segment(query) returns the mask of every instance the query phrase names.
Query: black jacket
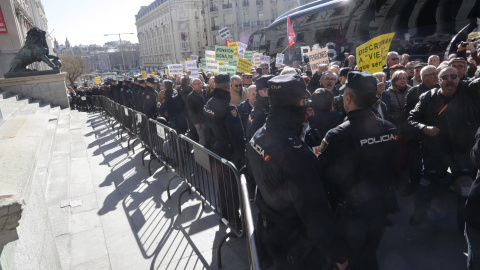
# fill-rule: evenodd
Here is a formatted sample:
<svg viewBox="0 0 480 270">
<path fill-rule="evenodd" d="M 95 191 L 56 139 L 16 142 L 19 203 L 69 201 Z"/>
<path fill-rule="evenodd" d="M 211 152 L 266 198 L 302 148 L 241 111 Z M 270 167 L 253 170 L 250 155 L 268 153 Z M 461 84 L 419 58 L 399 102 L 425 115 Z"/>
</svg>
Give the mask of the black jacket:
<svg viewBox="0 0 480 270">
<path fill-rule="evenodd" d="M 409 116 L 409 112 L 413 110 L 418 102 L 421 95 L 429 90 L 423 83 L 420 83 L 420 84 L 409 89 L 405 98 L 404 114 L 406 120 Z"/>
<path fill-rule="evenodd" d="M 263 127 L 258 130 L 247 145 L 247 154 L 249 162 L 248 170 L 252 172 L 258 187 L 255 198 L 255 202 L 261 215 L 275 228 L 267 237 L 275 238 L 275 242 L 282 246 L 278 250 L 294 249 L 300 239 L 307 239 L 301 244 L 314 246 L 335 262 L 344 262 L 345 258 L 342 248 L 342 242 L 337 232 L 337 228 L 322 185 L 320 170 L 316 157 L 305 143 L 299 137 L 302 130 L 302 122 L 304 115 L 278 108 L 272 108 L 271 114 Z M 308 256 L 321 256 L 313 252 Z M 295 232 L 299 233 L 293 238 Z"/>
<path fill-rule="evenodd" d="M 471 187 L 465 207 L 465 218 L 467 225 L 472 227 L 480 231 L 480 216 L 479 212 L 480 206 L 480 170 L 475 180 Z M 471 157 L 474 164 L 477 169 L 480 169 L 480 128 L 475 136 L 476 142 L 471 152 Z"/>
<path fill-rule="evenodd" d="M 206 116 L 207 122 L 213 134 L 214 144 L 213 143 L 212 151 L 222 157 L 233 162 L 237 169 L 242 168 L 245 164 L 245 141 L 241 121 L 236 108 L 233 104 L 230 103 L 230 94 L 228 91 L 216 88 L 212 93 L 212 98 L 208 101 L 204 107 L 204 115 Z"/>
<path fill-rule="evenodd" d="M 305 136 L 305 142 L 308 146 L 312 148 L 313 152 L 318 156 L 320 154 L 319 147 L 326 133 L 331 129 L 342 123 L 342 119 L 339 114 L 335 111 L 328 111 L 326 112 L 320 112 L 316 113 L 308 118 L 309 125 L 309 129 Z"/>
<path fill-rule="evenodd" d="M 248 142 L 252 138 L 256 131 L 264 125 L 269 113 L 269 105 L 268 98 L 261 96 L 257 93 L 256 99 L 254 103 L 254 107 L 250 113 L 246 129 L 246 137 Z"/>
<path fill-rule="evenodd" d="M 146 87 L 144 92 L 143 95 L 142 106 L 143 104 L 143 113 L 147 115 L 150 118 L 154 118 L 156 114 L 156 101 L 158 93 L 152 88 L 150 87 Z"/>
<path fill-rule="evenodd" d="M 177 91 L 173 91 L 173 89 L 169 89 L 165 91 L 165 101 L 161 105 L 159 109 L 159 113 L 164 114 L 166 110 L 168 113 L 168 119 L 170 127 L 176 130 L 177 134 L 183 134 L 188 130 L 187 122 L 187 118 L 186 105 L 182 98 L 182 95 Z"/>
<path fill-rule="evenodd" d="M 422 146 L 427 150 L 433 147 L 443 147 L 447 153 L 451 152 L 455 155 L 460 155 L 465 153 L 471 149 L 474 143 L 474 136 L 478 126 L 479 99 L 480 81 L 476 80 L 467 86 L 464 82 L 460 82 L 455 93 L 452 97 L 446 97 L 441 94 L 441 88 L 436 88 L 428 91 L 420 96 L 420 99 L 414 110 L 411 111 L 408 120 L 408 124 L 417 132 L 421 134 L 423 130 L 426 126 L 436 126 L 441 130 L 435 137 L 423 136 Z M 442 110 L 443 106 L 446 109 Z"/>
<path fill-rule="evenodd" d="M 376 117 L 372 111 L 364 109 L 349 112 L 344 122 L 327 133 L 322 143 L 319 159 L 322 168 L 324 179 L 335 186 L 339 194 L 349 205 L 359 207 L 373 200 L 382 201 L 391 182 L 400 157 L 400 142 L 397 129 L 392 123 Z"/>
<path fill-rule="evenodd" d="M 237 109 L 239 113 L 244 131 L 246 132 L 249 116 L 252 110 L 252 107 L 248 99 L 239 104 L 237 107 Z"/>
<path fill-rule="evenodd" d="M 206 119 L 203 113 L 203 108 L 206 102 L 206 98 L 204 95 L 203 89 L 201 93 L 197 93 L 196 91 L 193 91 L 187 96 L 186 105 L 189 117 L 193 124 L 204 124 L 206 123 Z"/>
<path fill-rule="evenodd" d="M 321 87 L 320 78 L 321 80 L 321 73 L 320 75 L 315 71 L 312 76 L 310 82 L 309 80 L 309 84 L 307 86 L 307 90 L 311 93 L 312 93 L 317 89 Z"/>
</svg>

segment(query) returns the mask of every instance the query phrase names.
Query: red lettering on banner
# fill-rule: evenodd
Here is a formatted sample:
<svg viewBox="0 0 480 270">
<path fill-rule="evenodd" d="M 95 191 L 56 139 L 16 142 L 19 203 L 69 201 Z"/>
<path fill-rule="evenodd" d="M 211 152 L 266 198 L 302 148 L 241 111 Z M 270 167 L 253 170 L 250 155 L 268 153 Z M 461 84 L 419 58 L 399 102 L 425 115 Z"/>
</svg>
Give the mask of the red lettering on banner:
<svg viewBox="0 0 480 270">
<path fill-rule="evenodd" d="M 0 6 L 0 33 L 8 33 L 7 29 L 3 15 L 1 8 Z"/>
</svg>

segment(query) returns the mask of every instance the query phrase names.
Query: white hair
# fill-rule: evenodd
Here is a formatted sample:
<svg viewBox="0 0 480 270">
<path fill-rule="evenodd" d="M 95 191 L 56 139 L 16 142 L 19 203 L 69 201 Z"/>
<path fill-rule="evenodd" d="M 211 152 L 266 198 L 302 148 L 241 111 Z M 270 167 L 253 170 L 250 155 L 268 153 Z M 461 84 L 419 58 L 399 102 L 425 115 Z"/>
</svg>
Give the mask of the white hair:
<svg viewBox="0 0 480 270">
<path fill-rule="evenodd" d="M 428 65 L 426 66 L 425 66 L 421 69 L 420 74 L 420 75 L 423 79 L 424 75 L 426 75 L 428 69 L 433 69 L 431 68 L 435 69 L 435 72 L 437 68 L 433 65 Z"/>
<path fill-rule="evenodd" d="M 298 74 L 296 70 L 297 69 L 295 69 L 291 67 L 285 67 L 280 74 L 280 75 L 291 74 Z"/>
<path fill-rule="evenodd" d="M 252 90 L 252 89 L 256 90 L 256 85 L 252 85 L 248 87 L 247 90 L 248 96 Z"/>
</svg>

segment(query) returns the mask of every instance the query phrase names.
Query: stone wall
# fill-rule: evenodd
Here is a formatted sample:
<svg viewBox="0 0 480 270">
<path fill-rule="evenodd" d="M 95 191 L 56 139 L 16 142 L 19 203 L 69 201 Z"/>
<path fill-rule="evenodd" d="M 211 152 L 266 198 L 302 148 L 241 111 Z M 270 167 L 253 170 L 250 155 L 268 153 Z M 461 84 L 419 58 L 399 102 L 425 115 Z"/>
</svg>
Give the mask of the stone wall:
<svg viewBox="0 0 480 270">
<path fill-rule="evenodd" d="M 20 94 L 23 96 L 49 103 L 54 106 L 59 106 L 62 108 L 68 108 L 69 104 L 66 89 L 65 81 L 64 81 L 66 73 L 60 73 L 56 74 L 13 78 L 4 79 L 0 77 L 0 90 L 5 91 L 9 91 L 16 94 Z"/>
</svg>

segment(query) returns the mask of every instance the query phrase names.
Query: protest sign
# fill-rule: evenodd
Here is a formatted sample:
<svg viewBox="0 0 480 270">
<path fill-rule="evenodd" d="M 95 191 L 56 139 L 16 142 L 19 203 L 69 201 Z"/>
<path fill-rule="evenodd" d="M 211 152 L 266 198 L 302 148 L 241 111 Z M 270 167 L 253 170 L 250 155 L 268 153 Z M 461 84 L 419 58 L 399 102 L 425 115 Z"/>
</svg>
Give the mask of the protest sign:
<svg viewBox="0 0 480 270">
<path fill-rule="evenodd" d="M 264 62 L 268 64 L 269 68 L 270 68 L 270 57 L 266 55 L 260 55 L 260 59 L 258 60 L 260 60 L 260 64 Z"/>
<path fill-rule="evenodd" d="M 100 85 L 101 84 L 101 80 L 100 77 L 95 77 L 95 81 L 97 85 L 98 83 Z"/>
<path fill-rule="evenodd" d="M 260 53 L 255 53 L 253 56 L 253 63 L 255 67 L 259 67 L 260 65 L 260 56 L 262 56 L 262 54 Z"/>
<path fill-rule="evenodd" d="M 395 33 L 391 33 L 383 35 L 374 38 L 363 44 L 357 47 L 356 51 L 357 61 L 357 69 L 362 71 L 366 71 L 371 73 L 380 72 L 382 71 L 383 67 L 386 63 L 387 57 L 391 42 Z"/>
<path fill-rule="evenodd" d="M 152 76 L 155 76 L 155 72 L 152 72 Z"/>
<path fill-rule="evenodd" d="M 215 60 L 220 61 L 224 61 L 226 62 L 233 61 L 234 53 L 234 48 L 225 46 L 215 46 Z"/>
<path fill-rule="evenodd" d="M 252 62 L 247 60 L 243 58 L 238 58 L 237 70 L 243 73 L 250 73 L 252 65 Z"/>
<path fill-rule="evenodd" d="M 278 53 L 277 52 L 276 57 L 275 67 L 277 67 L 277 68 L 282 66 L 284 61 L 284 54 Z"/>
<path fill-rule="evenodd" d="M 189 60 L 191 61 L 186 61 L 186 71 L 190 71 L 191 73 L 191 75 L 189 75 L 193 78 L 194 77 L 198 77 L 198 69 L 197 64 L 195 60 Z"/>
<path fill-rule="evenodd" d="M 142 73 L 142 78 L 147 78 L 147 74 L 146 71 L 142 71 L 141 75 Z"/>
<path fill-rule="evenodd" d="M 233 76 L 234 74 L 235 76 L 236 67 L 234 66 L 219 66 L 218 72 L 221 73 L 219 72 L 224 72 L 228 73 Z"/>
<path fill-rule="evenodd" d="M 480 32 L 473 32 L 468 34 L 468 39 L 472 39 L 480 37 Z"/>
<path fill-rule="evenodd" d="M 168 65 L 169 74 L 172 76 L 179 75 L 183 75 L 183 65 L 179 64 L 172 64 Z"/>
<path fill-rule="evenodd" d="M 203 69 L 206 70 L 206 58 L 201 58 L 200 61 Z"/>
<path fill-rule="evenodd" d="M 191 61 L 195 61 L 198 62 L 198 56 L 196 55 L 190 55 L 190 59 Z"/>
<path fill-rule="evenodd" d="M 232 42 L 228 44 L 228 47 L 230 47 L 234 48 L 234 57 L 238 57 L 238 51 L 237 42 Z"/>
<path fill-rule="evenodd" d="M 326 63 L 327 64 L 329 63 L 328 50 L 328 48 L 322 48 L 324 49 L 320 49 L 312 51 L 308 53 L 309 58 L 310 66 L 313 72 L 317 69 L 318 65 Z"/>
<path fill-rule="evenodd" d="M 252 62 L 253 62 L 253 52 L 251 51 L 245 51 L 244 56 L 243 58 Z"/>
<path fill-rule="evenodd" d="M 233 66 L 237 66 L 238 62 L 238 57 L 236 57 L 232 60 L 234 61 L 228 62 L 229 63 L 225 65 Z"/>
<path fill-rule="evenodd" d="M 215 60 L 215 51 L 211 51 L 207 50 L 208 51 L 205 51 L 206 60 L 206 64 L 205 69 L 207 72 L 217 72 L 218 70 L 218 65 L 219 67 L 218 61 Z"/>
<path fill-rule="evenodd" d="M 168 67 L 168 65 L 172 64 L 172 61 L 168 60 L 167 61 L 163 61 L 163 67 Z"/>
<path fill-rule="evenodd" d="M 241 57 L 243 58 L 247 48 L 247 44 L 245 44 L 241 42 L 237 42 L 238 52 L 238 56 L 236 57 Z"/>
<path fill-rule="evenodd" d="M 227 27 L 225 27 L 221 29 L 220 28 L 219 33 L 220 35 L 223 40 L 224 40 L 229 37 L 230 37 L 230 33 Z"/>
</svg>

